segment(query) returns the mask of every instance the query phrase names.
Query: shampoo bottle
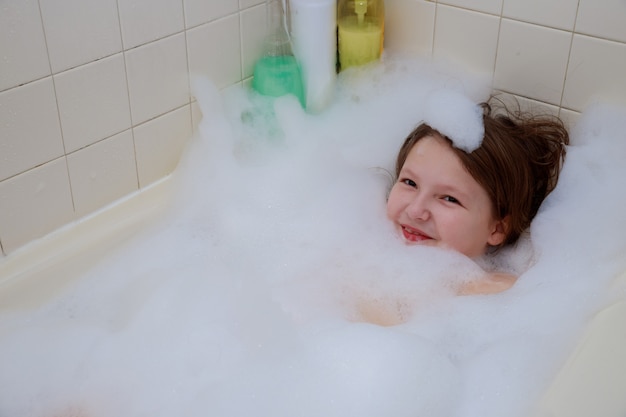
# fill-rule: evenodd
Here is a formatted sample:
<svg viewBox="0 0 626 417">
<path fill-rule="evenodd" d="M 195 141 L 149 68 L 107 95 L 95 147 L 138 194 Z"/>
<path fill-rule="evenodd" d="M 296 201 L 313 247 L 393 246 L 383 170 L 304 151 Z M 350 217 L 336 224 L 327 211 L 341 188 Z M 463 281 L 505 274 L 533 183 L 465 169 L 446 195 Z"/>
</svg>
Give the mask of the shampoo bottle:
<svg viewBox="0 0 626 417">
<path fill-rule="evenodd" d="M 306 100 L 306 110 L 311 113 L 318 113 L 324 110 L 330 103 L 334 94 L 334 83 L 336 78 L 337 50 L 337 26 L 336 19 L 337 5 L 336 0 L 290 0 L 291 32 L 295 56 L 301 68 Z"/>
<path fill-rule="evenodd" d="M 300 67 L 295 58 L 292 48 L 291 41 L 287 27 L 288 16 L 283 5 L 287 5 L 285 0 L 266 0 L 267 14 L 267 28 L 262 57 L 255 64 L 252 86 L 255 90 L 264 95 L 278 97 L 287 94 L 295 95 L 303 107 L 305 104 L 304 91 Z"/>
<path fill-rule="evenodd" d="M 337 13 L 338 27 L 338 53 L 340 70 L 355 66 L 363 65 L 379 59 L 383 50 L 384 28 L 384 5 L 383 0 L 339 0 Z"/>
</svg>

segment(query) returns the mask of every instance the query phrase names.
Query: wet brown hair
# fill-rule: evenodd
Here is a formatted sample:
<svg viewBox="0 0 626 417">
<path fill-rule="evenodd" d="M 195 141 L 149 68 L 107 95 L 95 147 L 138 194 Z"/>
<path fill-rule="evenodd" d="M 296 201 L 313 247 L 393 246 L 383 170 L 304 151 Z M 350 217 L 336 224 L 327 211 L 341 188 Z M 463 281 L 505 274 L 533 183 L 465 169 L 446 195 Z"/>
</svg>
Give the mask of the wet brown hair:
<svg viewBox="0 0 626 417">
<path fill-rule="evenodd" d="M 497 108 L 488 102 L 480 104 L 483 109 L 484 137 L 480 147 L 470 153 L 451 146 L 468 172 L 487 192 L 492 203 L 492 214 L 499 220 L 507 219 L 506 238 L 501 246 L 516 242 L 522 232 L 528 228 L 544 199 L 556 186 L 569 142 L 569 135 L 561 120 L 552 116 L 538 116 L 518 111 L 509 111 L 501 102 Z M 445 138 L 452 144 L 452 140 L 423 122 L 407 137 L 398 154 L 395 174 L 397 178 L 411 149 L 422 138 L 428 136 L 437 136 Z"/>
</svg>

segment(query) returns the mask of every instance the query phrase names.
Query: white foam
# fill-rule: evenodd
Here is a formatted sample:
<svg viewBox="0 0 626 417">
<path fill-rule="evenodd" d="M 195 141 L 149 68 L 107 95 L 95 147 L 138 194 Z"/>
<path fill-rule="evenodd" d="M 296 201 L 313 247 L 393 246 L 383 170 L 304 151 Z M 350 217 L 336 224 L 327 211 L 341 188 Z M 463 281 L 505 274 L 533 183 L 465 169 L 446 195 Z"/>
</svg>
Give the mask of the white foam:
<svg viewBox="0 0 626 417">
<path fill-rule="evenodd" d="M 481 144 L 484 136 L 483 113 L 482 108 L 460 92 L 448 89 L 435 90 L 426 100 L 424 121 L 444 135 L 448 137 L 453 142 L 454 146 L 467 152 L 471 152 L 478 148 Z"/>
<path fill-rule="evenodd" d="M 407 134 L 425 117 L 431 92 L 452 88 L 477 101 L 489 89 L 475 80 L 420 63 L 391 61 L 339 76 L 336 100 L 322 115 L 309 115 L 290 96 L 271 101 L 237 88 L 222 94 L 205 81 L 193 87 L 204 117 L 175 174 L 177 192 L 168 216 L 127 244 L 108 254 L 75 285 L 37 309 L 0 317 L 0 415 L 54 416 L 72 409 L 90 416 L 272 416 L 420 415 L 460 417 L 479 416 L 524 416 L 543 390 L 587 320 L 609 297 L 605 290 L 616 272 L 624 270 L 626 196 L 621 194 L 626 143 L 623 109 L 596 107 L 587 112 L 576 129 L 560 184 L 539 212 L 530 234 L 517 247 L 502 252 L 493 263 L 522 274 L 513 288 L 496 296 L 455 297 L 449 289 L 456 283 L 479 275 L 479 267 L 463 256 L 432 247 L 406 247 L 397 239 L 385 217 L 385 198 L 396 153 Z M 389 328 L 354 322 L 361 301 L 399 314 L 406 323 Z"/>
</svg>

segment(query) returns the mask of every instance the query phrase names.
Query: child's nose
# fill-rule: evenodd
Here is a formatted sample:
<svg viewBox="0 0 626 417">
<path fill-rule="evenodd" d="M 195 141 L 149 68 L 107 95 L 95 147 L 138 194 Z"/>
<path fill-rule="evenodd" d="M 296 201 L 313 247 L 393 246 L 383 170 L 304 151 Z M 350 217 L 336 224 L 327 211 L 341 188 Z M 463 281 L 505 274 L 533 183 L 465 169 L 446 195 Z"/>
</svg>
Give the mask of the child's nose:
<svg viewBox="0 0 626 417">
<path fill-rule="evenodd" d="M 427 197 L 420 192 L 418 195 L 414 197 L 407 207 L 407 213 L 411 219 L 415 219 L 425 221 L 429 219 L 431 214 L 430 211 L 429 202 Z"/>
</svg>

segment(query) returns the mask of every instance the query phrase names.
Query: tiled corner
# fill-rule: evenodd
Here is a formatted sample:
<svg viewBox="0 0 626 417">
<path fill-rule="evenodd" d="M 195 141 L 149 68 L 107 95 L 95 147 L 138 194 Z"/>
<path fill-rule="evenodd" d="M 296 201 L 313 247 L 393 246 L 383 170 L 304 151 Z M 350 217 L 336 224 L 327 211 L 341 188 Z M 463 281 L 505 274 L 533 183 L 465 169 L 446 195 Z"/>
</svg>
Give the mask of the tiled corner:
<svg viewBox="0 0 626 417">
<path fill-rule="evenodd" d="M 574 129 L 579 120 L 581 116 L 581 113 L 572 110 L 561 108 L 559 114 L 559 116 L 564 123 L 567 130 L 570 132 Z"/>
<path fill-rule="evenodd" d="M 261 57 L 263 50 L 263 44 L 266 33 L 266 9 L 265 5 L 248 8 L 240 13 L 241 24 L 242 64 L 244 77 L 249 77 L 253 75 L 255 62 Z"/>
<path fill-rule="evenodd" d="M 127 49 L 174 34 L 183 30 L 184 26 L 183 6 L 181 0 L 118 0 L 121 29 L 124 48 Z"/>
<path fill-rule="evenodd" d="M 556 28 L 570 31 L 574 28 L 579 0 L 505 0 L 503 8 L 503 17 Z"/>
<path fill-rule="evenodd" d="M 185 35 L 181 33 L 142 46 L 126 52 L 126 61 L 132 120 L 134 125 L 138 124 L 183 105 L 189 103 L 189 86 Z"/>
<path fill-rule="evenodd" d="M 626 44 L 613 42 L 581 35 L 575 35 L 573 41 L 572 48 L 563 97 L 562 105 L 572 110 L 581 111 L 593 100 L 599 98 L 616 102 L 626 106 Z"/>
<path fill-rule="evenodd" d="M 465 8 L 471 10 L 492 14 L 500 16 L 504 0 L 437 0 L 437 3 Z"/>
<path fill-rule="evenodd" d="M 191 104 L 192 129 L 193 134 L 196 134 L 198 131 L 198 127 L 202 119 L 202 113 L 200 108 L 196 100 L 194 100 Z"/>
<path fill-rule="evenodd" d="M 124 68 L 124 60 L 122 54 L 118 54 L 111 57 L 90 63 L 54 76 L 61 121 L 66 152 L 71 152 L 129 128 L 131 124 L 128 99 L 128 93 Z"/>
<path fill-rule="evenodd" d="M 29 242 L 44 235 L 69 222 L 74 218 L 72 201 L 65 158 L 59 158 L 0 183 L 0 227 L 2 244 L 5 252 L 9 253 Z"/>
<path fill-rule="evenodd" d="M 436 5 L 431 2 L 423 0 L 387 0 L 385 3 L 385 34 L 384 41 L 386 50 L 408 56 L 429 56 L 432 54 L 433 42 L 433 36 L 435 25 L 435 13 Z"/>
<path fill-rule="evenodd" d="M 92 212 L 133 191 L 138 188 L 132 131 L 128 130 L 66 156 L 76 213 L 79 217 Z"/>
<path fill-rule="evenodd" d="M 560 103 L 571 41 L 571 33 L 555 29 L 503 19 L 501 25 L 499 42 L 494 77 L 494 88 L 557 105 Z"/>
<path fill-rule="evenodd" d="M 251 89 L 252 87 L 253 76 L 242 80 L 240 83 L 234 84 L 230 87 L 241 86 L 242 86 L 246 89 Z"/>
<path fill-rule="evenodd" d="M 182 107 L 134 128 L 134 133 L 139 186 L 143 187 L 173 172 L 177 165 L 184 147 L 192 133 L 192 124 L 190 104 Z"/>
<path fill-rule="evenodd" d="M 580 0 L 578 12 L 578 17 L 576 25 L 576 32 L 600 37 L 622 42 L 626 42 L 626 1 L 622 0 L 604 0 L 600 2 L 596 0 Z"/>
<path fill-rule="evenodd" d="M 63 155 L 64 153 L 52 78 L 47 78 L 5 91 L 0 94 L 0 150 L 0 181 Z"/>
<path fill-rule="evenodd" d="M 493 74 L 496 56 L 500 18 L 495 16 L 449 6 L 438 6 L 435 27 L 433 57 L 437 60 L 443 59 L 463 64 L 473 71 L 489 74 Z M 462 32 L 458 29 L 462 27 Z"/>
<path fill-rule="evenodd" d="M 205 76 L 211 79 L 220 89 L 238 82 L 242 79 L 241 66 L 241 51 L 239 39 L 240 34 L 239 25 L 239 18 L 236 14 L 192 29 L 187 32 L 187 39 L 189 59 L 189 69 L 191 76 Z"/>
<path fill-rule="evenodd" d="M 56 73 L 122 51 L 122 45 L 116 0 L 39 0 L 44 26 L 52 71 Z"/>
<path fill-rule="evenodd" d="M 239 9 L 238 0 L 213 0 L 209 1 L 203 0 L 184 0 L 186 27 L 189 28 L 193 27 L 236 13 Z"/>
<path fill-rule="evenodd" d="M 4 0 L 2 4 L 2 11 L 0 15 L 0 69 L 0 91 L 50 75 L 50 69 L 39 8 L 37 0 Z"/>
</svg>

